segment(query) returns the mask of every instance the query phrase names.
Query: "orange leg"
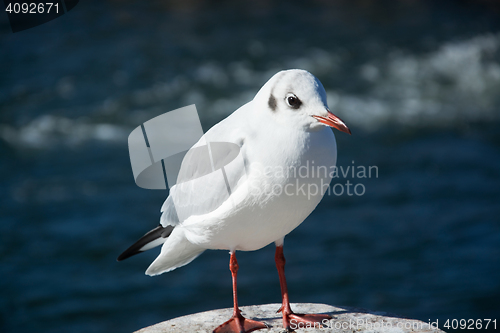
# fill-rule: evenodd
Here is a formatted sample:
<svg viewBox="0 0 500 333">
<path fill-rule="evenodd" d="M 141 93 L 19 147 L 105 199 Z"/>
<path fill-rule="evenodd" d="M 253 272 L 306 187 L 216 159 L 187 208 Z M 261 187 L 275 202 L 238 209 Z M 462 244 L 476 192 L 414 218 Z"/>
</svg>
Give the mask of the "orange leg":
<svg viewBox="0 0 500 333">
<path fill-rule="evenodd" d="M 296 314 L 291 310 L 284 269 L 286 261 L 283 252 L 283 245 L 281 245 L 276 247 L 275 260 L 279 276 L 282 296 L 282 305 L 278 311 L 283 313 L 283 326 L 288 332 L 301 326 L 299 323 L 307 324 L 311 327 L 320 327 L 323 320 L 328 320 L 332 318 L 331 316 L 323 314 Z"/>
<path fill-rule="evenodd" d="M 248 319 L 243 317 L 238 307 L 237 292 L 237 272 L 239 267 L 234 253 L 231 253 L 230 258 L 230 265 L 229 265 L 232 276 L 233 294 L 234 308 L 232 317 L 227 321 L 216 328 L 212 333 L 246 333 L 265 328 L 268 328 L 267 325 L 261 322 Z"/>
</svg>

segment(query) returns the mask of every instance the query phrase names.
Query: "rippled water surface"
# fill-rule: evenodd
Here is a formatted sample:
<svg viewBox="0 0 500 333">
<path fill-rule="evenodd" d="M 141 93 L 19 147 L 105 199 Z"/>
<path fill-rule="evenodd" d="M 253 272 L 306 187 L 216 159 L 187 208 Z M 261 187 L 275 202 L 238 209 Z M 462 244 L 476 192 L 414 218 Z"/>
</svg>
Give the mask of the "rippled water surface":
<svg viewBox="0 0 500 333">
<path fill-rule="evenodd" d="M 140 189 L 134 184 L 127 147 L 127 136 L 138 124 L 167 111 L 195 103 L 205 131 L 250 99 L 267 79 L 283 68 L 309 69 L 326 87 L 330 109 L 347 122 L 353 133 L 352 137 L 336 131 L 339 167 L 376 166 L 379 174 L 369 178 L 339 177 L 331 184 L 364 184 L 364 195 L 328 195 L 309 218 L 286 238 L 287 275 L 292 302 L 315 302 L 362 307 L 420 319 L 495 318 L 500 312 L 500 131 L 500 8 L 493 1 L 389 2 L 346 1 L 278 4 L 274 2 L 215 3 L 202 1 L 185 4 L 170 1 L 81 1 L 71 12 L 47 24 L 13 35 L 5 15 L 0 15 L 0 230 L 0 332 L 129 332 L 176 316 L 233 305 L 226 251 L 207 251 L 190 265 L 152 279 L 143 273 L 159 251 L 153 250 L 117 264 L 116 255 L 156 224 L 166 192 Z M 277 302 L 281 301 L 272 245 L 257 252 L 238 253 L 240 305 Z"/>
</svg>

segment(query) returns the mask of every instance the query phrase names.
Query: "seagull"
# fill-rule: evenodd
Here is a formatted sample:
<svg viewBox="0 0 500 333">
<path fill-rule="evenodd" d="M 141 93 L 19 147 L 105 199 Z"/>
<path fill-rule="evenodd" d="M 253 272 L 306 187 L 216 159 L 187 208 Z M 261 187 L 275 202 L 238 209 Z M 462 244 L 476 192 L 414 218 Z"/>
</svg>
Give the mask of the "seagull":
<svg viewBox="0 0 500 333">
<path fill-rule="evenodd" d="M 265 83 L 252 100 L 215 125 L 193 146 L 192 150 L 216 143 L 226 143 L 236 147 L 237 158 L 222 159 L 222 167 L 211 173 L 198 172 L 207 166 L 189 156 L 197 155 L 187 153 L 181 165 L 177 183 L 170 188 L 170 192 L 161 209 L 160 225 L 147 233 L 118 257 L 118 262 L 162 244 L 161 252 L 145 272 L 149 276 L 158 275 L 188 264 L 207 249 L 217 249 L 228 250 L 230 255 L 229 266 L 232 278 L 234 308 L 232 318 L 214 329 L 213 333 L 234 332 L 242 333 L 267 328 L 267 324 L 243 317 L 238 307 L 237 288 L 238 264 L 235 251 L 252 251 L 260 249 L 274 242 L 276 247 L 275 256 L 282 296 L 282 305 L 278 311 L 282 313 L 284 330 L 291 331 L 292 324 L 303 323 L 319 323 L 332 317 L 324 314 L 296 314 L 291 309 L 285 275 L 284 238 L 307 218 L 322 199 L 332 178 L 329 172 L 320 172 L 335 167 L 337 155 L 336 140 L 331 127 L 351 135 L 350 130 L 343 121 L 329 110 L 324 87 L 316 77 L 306 70 L 293 69 L 278 72 Z M 211 166 L 218 161 L 210 161 Z"/>
</svg>

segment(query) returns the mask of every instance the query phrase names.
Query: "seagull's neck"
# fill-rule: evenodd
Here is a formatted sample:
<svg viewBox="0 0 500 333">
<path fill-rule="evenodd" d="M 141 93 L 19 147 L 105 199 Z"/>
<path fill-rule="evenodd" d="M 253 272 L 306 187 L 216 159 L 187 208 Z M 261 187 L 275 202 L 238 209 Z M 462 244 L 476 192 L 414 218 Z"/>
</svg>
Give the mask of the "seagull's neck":
<svg viewBox="0 0 500 333">
<path fill-rule="evenodd" d="M 256 160 L 260 160 L 263 164 L 278 165 L 300 164 L 307 160 L 316 159 L 321 159 L 324 154 L 324 163 L 330 163 L 331 159 L 336 157 L 336 147 L 335 138 L 331 129 L 326 127 L 320 129 L 315 131 L 307 131 L 302 128 L 297 128 L 275 124 L 271 122 L 257 129 L 253 128 L 251 136 L 256 145 L 249 152 Z"/>
</svg>

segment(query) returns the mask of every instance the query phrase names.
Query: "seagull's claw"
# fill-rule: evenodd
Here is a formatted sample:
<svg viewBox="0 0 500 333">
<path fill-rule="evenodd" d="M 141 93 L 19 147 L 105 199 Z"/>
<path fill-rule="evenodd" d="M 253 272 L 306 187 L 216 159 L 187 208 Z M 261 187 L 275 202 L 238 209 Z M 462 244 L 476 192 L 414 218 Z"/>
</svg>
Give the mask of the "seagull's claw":
<svg viewBox="0 0 500 333">
<path fill-rule="evenodd" d="M 219 326 L 212 333 L 246 333 L 261 329 L 268 328 L 268 327 L 265 323 L 245 318 L 239 312 L 238 314 Z"/>
<path fill-rule="evenodd" d="M 323 327 L 324 320 L 329 320 L 333 318 L 329 315 L 325 314 L 296 314 L 292 312 L 283 311 L 283 325 L 287 333 L 288 332 L 294 332 L 293 327 L 298 328 L 303 325 L 298 324 L 300 323 L 304 324 L 304 327 L 324 328 Z"/>
</svg>

